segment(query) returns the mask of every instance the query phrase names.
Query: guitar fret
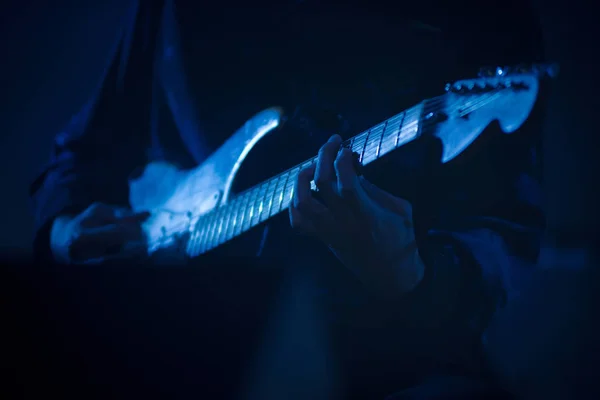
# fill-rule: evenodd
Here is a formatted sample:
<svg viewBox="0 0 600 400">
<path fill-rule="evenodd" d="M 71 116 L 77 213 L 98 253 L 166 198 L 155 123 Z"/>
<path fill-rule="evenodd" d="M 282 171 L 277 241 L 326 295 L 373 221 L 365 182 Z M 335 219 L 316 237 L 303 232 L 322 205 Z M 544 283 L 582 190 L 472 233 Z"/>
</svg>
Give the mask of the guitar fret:
<svg viewBox="0 0 600 400">
<path fill-rule="evenodd" d="M 244 224 L 246 220 L 247 209 L 249 201 L 250 198 L 253 192 L 251 191 L 249 192 L 245 192 L 243 195 L 243 202 L 240 203 L 241 214 L 241 218 L 239 222 L 234 230 L 234 236 L 240 235 L 244 230 Z"/>
<path fill-rule="evenodd" d="M 301 169 L 311 167 L 317 160 L 316 156 L 296 167 L 280 174 L 246 191 L 240 195 L 232 198 L 225 204 L 217 207 L 194 222 L 190 220 L 195 226 L 187 240 L 186 251 L 192 257 L 206 252 L 239 235 L 282 211 L 289 206 L 293 198 L 295 182 Z M 377 125 L 349 139 L 346 146 L 353 152 L 359 154 L 359 160 L 363 165 L 372 162 L 400 146 L 416 138 L 419 134 L 424 102 L 413 107 L 388 119 Z M 311 182 L 312 188 L 315 189 L 314 182 Z"/>
<path fill-rule="evenodd" d="M 223 242 L 226 238 L 227 231 L 232 217 L 232 213 L 233 205 L 230 201 L 224 205 L 225 209 L 222 216 L 221 225 L 217 239 L 217 245 Z"/>
<path fill-rule="evenodd" d="M 290 172 L 288 171 L 283 174 L 280 178 L 277 185 L 274 198 L 278 200 L 277 207 L 271 210 L 270 216 L 273 216 L 282 210 L 282 205 L 284 198 L 284 194 L 286 186 L 290 176 Z"/>
<path fill-rule="evenodd" d="M 201 232 L 198 237 L 196 241 L 194 250 L 196 254 L 201 254 L 208 235 L 210 228 L 209 220 L 214 216 L 210 213 L 201 217 L 202 225 Z"/>
<path fill-rule="evenodd" d="M 290 204 L 293 197 L 294 191 L 295 182 L 299 173 L 302 168 L 297 168 L 290 171 L 289 176 L 286 182 L 283 195 L 282 208 L 287 208 Z"/>
<path fill-rule="evenodd" d="M 227 216 L 227 211 L 229 207 L 225 204 L 217 209 L 217 216 L 215 222 L 215 226 L 214 233 L 209 244 L 209 250 L 216 247 L 220 244 L 220 241 L 224 225 L 224 221 Z"/>
<path fill-rule="evenodd" d="M 258 192 L 257 197 L 253 206 L 253 217 L 251 223 L 251 228 L 259 224 L 264 205 L 264 201 L 266 186 L 267 188 L 270 182 L 266 182 L 261 185 Z"/>
<path fill-rule="evenodd" d="M 223 205 L 216 210 L 216 214 L 214 222 L 214 226 L 213 231 L 207 244 L 207 251 L 217 246 L 219 237 L 221 233 L 222 226 L 223 220 L 223 214 L 227 207 Z"/>
<path fill-rule="evenodd" d="M 396 147 L 400 146 L 416 138 L 418 134 L 419 130 L 421 113 L 422 109 L 422 104 L 419 104 L 408 111 L 406 116 L 403 122 L 403 125 L 399 131 L 398 140 Z"/>
<path fill-rule="evenodd" d="M 216 229 L 216 224 L 218 215 L 219 207 L 209 214 L 206 222 L 207 226 L 205 237 L 204 237 L 200 247 L 200 252 L 205 252 L 209 248 L 211 241 Z"/>
<path fill-rule="evenodd" d="M 383 125 L 382 131 L 380 137 L 379 143 L 376 150 L 376 155 L 375 157 L 376 159 L 380 157 L 382 143 L 383 143 L 384 136 L 387 126 L 389 120 L 386 120 Z"/>
<path fill-rule="evenodd" d="M 189 241 L 187 250 L 189 254 L 193 257 L 198 255 L 199 245 L 205 234 L 206 228 L 207 227 L 202 218 L 200 218 L 196 223 L 196 229 L 194 229 L 193 233 Z M 197 225 L 200 224 L 200 226 Z"/>
<path fill-rule="evenodd" d="M 402 133 L 402 131 L 404 127 L 404 123 L 406 119 L 406 115 L 408 111 L 405 111 L 402 116 L 402 118 L 398 127 L 397 133 L 395 139 L 394 148 L 397 148 L 399 143 L 400 137 Z"/>
<path fill-rule="evenodd" d="M 230 206 L 231 211 L 230 212 L 230 217 L 227 222 L 224 234 L 224 242 L 232 238 L 235 228 L 237 224 L 237 219 L 239 211 L 239 204 L 242 198 L 240 197 L 236 197 L 231 201 Z"/>
<path fill-rule="evenodd" d="M 278 181 L 280 177 L 278 175 L 275 179 L 270 180 L 266 190 L 265 199 L 265 206 L 261 215 L 260 222 L 264 221 L 270 217 L 274 198 Z"/>
<path fill-rule="evenodd" d="M 261 187 L 261 191 L 259 197 L 259 207 L 257 211 L 257 218 L 256 225 L 259 225 L 263 220 L 263 216 L 264 212 L 267 207 L 267 201 L 268 189 L 271 182 L 272 181 L 268 181 Z"/>
<path fill-rule="evenodd" d="M 253 209 L 253 204 L 256 194 L 256 188 L 252 188 L 251 190 L 247 192 L 246 197 L 247 195 L 247 201 L 245 202 L 244 211 L 243 221 L 241 225 L 240 233 L 247 231 L 251 225 L 250 225 L 252 217 Z"/>
<path fill-rule="evenodd" d="M 236 214 L 236 221 L 233 228 L 231 233 L 232 237 L 238 236 L 242 231 L 245 214 L 246 206 L 249 192 L 245 192 L 239 197 L 236 208 L 237 209 Z"/>
<path fill-rule="evenodd" d="M 249 194 L 249 198 L 246 207 L 244 221 L 242 228 L 242 231 L 245 232 L 252 227 L 252 221 L 254 214 L 254 206 L 257 196 L 258 188 L 253 188 Z"/>
<path fill-rule="evenodd" d="M 370 134 L 371 134 L 371 129 L 369 129 L 366 134 L 366 136 L 364 144 L 362 150 L 360 154 L 359 161 L 362 165 L 363 162 L 365 153 L 368 143 Z"/>
<path fill-rule="evenodd" d="M 362 162 L 365 165 L 373 161 L 377 158 L 376 153 L 378 145 L 381 140 L 380 135 L 384 125 L 380 124 L 370 130 L 370 134 L 365 146 L 366 151 L 364 152 Z"/>
<path fill-rule="evenodd" d="M 220 235 L 223 219 L 224 213 L 226 206 L 224 205 L 217 209 L 217 215 L 215 219 L 214 233 L 211 236 L 210 242 L 208 244 L 209 246 L 207 250 L 209 250 L 217 246 L 218 244 L 218 240 Z"/>
<path fill-rule="evenodd" d="M 396 137 L 405 114 L 401 113 L 389 119 L 388 122 L 384 138 L 382 142 L 381 153 L 386 154 L 396 148 Z"/>
<path fill-rule="evenodd" d="M 355 136 L 351 138 L 349 142 L 348 147 L 353 153 L 354 151 L 354 145 L 356 137 L 357 136 Z"/>
<path fill-rule="evenodd" d="M 203 217 L 202 227 L 201 231 L 195 243 L 195 251 L 198 255 L 200 253 L 209 233 L 210 225 L 208 222 L 209 218 L 213 215 L 209 215 L 204 218 Z"/>
<path fill-rule="evenodd" d="M 352 146 L 352 151 L 360 155 L 360 151 L 362 148 L 363 144 L 362 140 L 364 140 L 364 136 L 366 133 L 364 132 L 354 137 L 354 140 Z"/>
</svg>

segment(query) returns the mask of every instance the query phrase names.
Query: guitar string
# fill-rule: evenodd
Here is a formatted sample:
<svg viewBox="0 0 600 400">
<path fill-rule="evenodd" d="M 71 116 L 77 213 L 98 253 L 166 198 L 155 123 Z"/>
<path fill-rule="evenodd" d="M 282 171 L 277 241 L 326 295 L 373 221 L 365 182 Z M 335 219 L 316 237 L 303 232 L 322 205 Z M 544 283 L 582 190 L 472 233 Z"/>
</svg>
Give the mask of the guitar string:
<svg viewBox="0 0 600 400">
<path fill-rule="evenodd" d="M 315 161 L 318 158 L 315 156 L 307 160 L 278 174 L 267 181 L 252 187 L 236 195 L 231 201 L 203 214 L 188 216 L 189 212 L 168 212 L 173 215 L 186 215 L 188 221 L 175 226 L 163 233 L 161 237 L 148 242 L 147 246 L 150 248 L 175 238 L 179 234 L 189 234 L 190 221 L 196 219 L 194 226 L 194 231 L 197 231 L 197 227 L 201 220 L 216 212 L 223 207 L 233 204 L 235 200 L 247 195 L 251 191 L 260 190 L 264 184 L 274 179 L 278 179 L 282 176 Z M 476 101 L 471 103 L 467 102 L 465 107 L 460 110 L 459 115 L 463 115 L 476 109 L 487 103 L 497 96 L 502 89 L 495 92 L 489 93 L 482 96 Z M 430 99 L 416 105 L 410 108 L 416 107 L 426 102 L 428 106 L 438 107 L 448 95 L 444 94 Z M 368 131 L 364 131 L 346 140 L 341 145 L 346 146 L 353 144 L 355 139 L 364 135 Z M 421 120 L 421 126 L 426 127 L 437 122 L 429 120 Z M 259 215 L 257 224 L 250 223 L 249 227 L 244 230 L 242 226 L 242 233 L 252 228 L 262 222 Z M 374 125 L 377 127 L 395 117 L 407 112 L 407 110 L 389 118 L 381 123 Z M 269 212 L 267 218 L 272 217 Z M 431 111 L 439 111 L 437 108 Z M 286 192 L 286 186 L 282 190 Z M 278 189 L 276 184 L 275 190 Z M 281 212 L 280 209 L 277 213 Z"/>
<path fill-rule="evenodd" d="M 182 225 L 188 234 L 193 234 L 183 245 L 187 245 L 187 254 L 193 256 L 203 253 L 229 241 L 279 213 L 290 204 L 283 205 L 283 195 L 288 196 L 287 183 L 291 178 L 288 170 L 281 193 L 279 193 L 279 182 L 285 173 L 280 174 L 254 188 L 260 190 L 259 196 L 254 195 L 264 200 L 268 196 L 273 198 L 268 203 L 267 217 L 263 219 L 262 201 L 256 222 L 254 222 L 252 209 L 249 216 L 250 220 L 248 227 L 244 226 L 247 206 L 249 199 L 244 193 L 237 196 L 230 202 L 218 208 L 214 212 L 210 211 L 202 216 L 211 216 L 213 220 L 208 220 L 198 228 L 200 221 L 196 221 L 194 231 L 190 232 L 190 223 Z M 500 89 L 480 97 L 475 101 L 467 102 L 465 106 L 459 110 L 459 116 L 463 116 L 469 112 L 490 102 L 499 95 Z M 381 137 L 374 136 L 380 144 L 376 149 L 368 145 L 368 141 L 365 137 L 365 143 L 360 143 L 359 147 L 363 147 L 363 158 L 375 152 L 374 161 L 379 158 L 380 147 L 385 136 L 385 131 L 382 127 Z M 439 101 L 443 96 L 427 100 L 429 105 L 439 106 Z M 376 125 L 376 129 L 401 115 L 400 113 Z M 272 210 L 277 193 L 279 194 L 279 204 L 274 214 Z M 236 228 L 235 221 L 232 225 L 230 222 L 236 219 L 238 215 L 242 215 L 242 221 Z M 301 166 L 314 163 L 314 158 L 292 169 L 297 169 Z M 245 209 L 240 213 L 238 201 L 242 201 Z M 364 136 L 366 131 L 350 139 L 351 143 L 358 137 Z M 421 126 L 429 125 L 432 121 L 422 120 Z M 169 239 L 164 237 L 156 240 L 155 243 L 159 243 Z M 412 107 L 412 114 L 416 113 L 416 105 Z M 203 237 L 206 229 L 209 237 Z M 416 123 L 416 121 L 411 123 L 407 127 Z M 225 230 L 220 231 L 223 225 Z M 256 206 L 254 200 L 252 207 Z M 398 148 L 396 143 L 393 148 Z M 291 198 L 284 201 L 289 202 Z M 234 212 L 236 218 L 232 217 Z M 388 135 L 388 139 L 393 136 Z M 386 153 L 394 149 L 389 149 Z M 272 190 L 263 190 L 272 188 Z"/>
<path fill-rule="evenodd" d="M 287 191 L 287 185 L 292 171 L 308 164 L 312 164 L 315 160 L 316 156 L 302 163 L 297 165 L 275 176 L 260 184 L 250 188 L 238 194 L 226 204 L 221 205 L 210 211 L 204 214 L 187 218 L 189 223 L 184 223 L 176 226 L 170 230 L 168 234 L 154 240 L 153 244 L 163 242 L 172 236 L 182 232 L 183 228 L 189 232 L 192 219 L 197 218 L 194 229 L 196 231 L 201 219 L 214 214 L 230 205 L 230 209 L 235 205 L 236 210 L 240 205 L 236 203 L 237 200 L 243 197 L 247 197 L 247 193 L 251 191 L 260 191 L 261 200 L 272 192 L 272 198 L 269 204 L 269 211 L 266 220 L 282 211 L 281 206 L 282 200 L 280 199 L 279 211 L 274 214 L 271 211 L 276 194 L 279 187 L 279 181 L 285 174 L 287 183 L 283 185 L 280 197 Z M 502 87 L 479 96 L 477 100 L 464 103 L 464 106 L 458 110 L 459 117 L 462 117 L 487 104 L 499 97 L 501 92 L 510 87 Z M 389 121 L 403 114 L 405 115 L 409 111 L 407 110 L 393 116 L 369 129 L 343 142 L 342 146 L 349 143 L 352 147 L 358 137 L 366 136 L 363 149 L 360 157 L 364 158 L 367 154 L 371 154 L 373 150 L 372 146 L 368 146 L 369 136 L 374 127 L 378 128 L 382 125 L 386 126 Z M 227 215 L 215 216 L 218 221 L 220 231 L 216 233 L 219 242 L 221 233 L 220 228 L 225 221 L 225 242 L 231 239 L 228 233 L 232 226 L 228 226 L 231 218 L 230 211 Z M 419 105 L 428 102 L 428 105 L 433 105 L 438 106 L 447 95 L 446 94 L 428 99 L 408 109 L 412 110 Z M 375 150 L 376 153 L 374 161 L 379 158 L 379 154 L 384 138 L 385 127 L 383 128 L 379 141 L 379 145 Z M 245 230 L 242 226 L 240 234 L 260 223 L 265 222 L 260 215 L 257 223 L 250 222 L 250 226 Z M 212 237 L 215 232 L 210 232 L 211 237 L 207 241 L 212 242 L 214 238 Z M 421 125 L 427 125 L 432 121 L 424 120 Z M 249 199 L 243 199 L 245 208 L 249 202 Z M 273 180 L 275 183 L 273 190 L 269 190 Z M 233 231 L 233 237 L 240 236 Z M 210 221 L 211 225 L 217 221 Z M 254 208 L 255 198 L 252 202 Z M 264 188 L 266 193 L 261 193 Z M 262 209 L 258 212 L 262 215 Z M 189 213 L 179 213 L 183 215 Z M 249 218 L 253 217 L 252 213 Z M 228 217 L 230 219 L 223 220 Z M 455 107 L 455 104 L 450 107 Z M 394 146 L 396 148 L 397 142 Z M 239 209 L 236 214 L 237 217 Z"/>
<path fill-rule="evenodd" d="M 278 181 L 283 176 L 287 174 L 288 176 L 286 179 L 289 179 L 289 174 L 294 170 L 299 168 L 307 164 L 311 164 L 315 161 L 316 157 L 312 157 L 314 158 L 307 160 L 303 163 L 289 169 L 275 176 L 270 179 L 243 192 L 239 194 L 233 199 L 229 202 L 217 208 L 225 207 L 228 205 L 232 205 L 239 199 L 243 197 L 247 197 L 247 191 L 255 191 L 259 189 L 264 189 L 259 186 L 263 185 L 267 185 L 268 188 L 273 183 L 270 181 Z M 213 211 L 208 211 L 210 212 L 194 217 L 189 217 L 187 222 L 176 226 L 170 230 L 171 235 L 175 232 L 180 233 L 183 229 L 188 228 L 192 224 L 188 221 L 200 217 L 204 217 L 208 215 L 213 213 Z M 486 99 L 481 99 L 476 102 L 466 103 L 467 107 L 462 108 L 460 114 L 461 116 L 473 109 L 479 106 L 483 103 L 487 102 Z M 270 193 L 273 193 L 273 199 L 278 191 L 279 186 L 278 182 L 275 182 L 274 188 L 270 192 L 268 189 L 265 193 L 265 196 Z M 154 244 L 160 243 L 162 241 L 168 240 L 168 237 L 164 236 L 155 240 Z M 373 146 L 369 146 L 369 150 L 365 152 L 364 156 L 373 153 Z M 378 126 L 383 124 L 403 113 L 400 113 L 377 125 Z M 282 192 L 280 196 L 284 194 L 287 190 L 287 184 L 282 186 Z M 357 137 L 365 134 L 365 131 L 348 140 L 351 141 Z M 385 136 L 383 131 L 379 138 L 378 136 L 378 140 L 382 141 Z M 271 212 L 268 213 L 268 218 L 273 216 L 281 211 L 281 209 L 271 216 Z M 421 122 L 428 125 L 429 121 L 426 120 Z M 273 206 L 272 202 L 269 202 L 271 209 Z M 431 100 L 431 104 L 438 105 Z M 245 203 L 248 202 L 249 199 L 244 199 Z M 378 147 L 375 151 L 381 150 Z M 229 231 L 230 227 L 228 225 L 227 228 Z M 365 144 L 368 142 L 365 138 Z M 492 95 L 490 98 L 496 97 Z M 439 99 L 435 101 L 439 103 Z M 263 222 L 259 218 L 259 222 Z M 229 225 L 229 221 L 225 224 Z M 233 236 L 237 236 L 235 232 Z M 188 214 L 186 213 L 178 213 L 181 214 Z M 377 155 L 375 159 L 379 158 Z M 200 222 L 199 219 L 196 224 Z M 242 228 L 243 232 L 245 230 Z M 221 218 L 217 218 L 220 220 Z"/>
<path fill-rule="evenodd" d="M 233 205 L 237 199 L 247 195 L 247 193 L 251 191 L 262 190 L 264 186 L 269 187 L 271 183 L 270 180 L 279 179 L 285 174 L 289 174 L 293 171 L 305 165 L 314 163 L 317 157 L 312 157 L 312 158 L 285 171 L 272 178 L 267 181 L 253 187 L 239 194 L 229 202 L 212 210 L 207 213 L 200 215 L 188 217 L 188 221 L 171 228 L 168 232 L 164 232 L 161 237 L 149 242 L 148 247 L 150 247 L 164 243 L 172 239 L 177 240 L 177 235 L 182 234 L 188 234 L 192 233 L 189 229 L 191 225 L 191 220 L 197 218 L 197 220 L 194 224 L 194 232 L 199 229 L 198 225 L 202 219 L 206 218 L 210 215 L 214 216 L 217 211 L 221 211 L 229 205 Z M 223 225 L 223 221 L 224 216 L 214 217 L 215 221 L 208 224 L 211 231 L 210 238 L 203 238 L 205 242 L 209 242 L 208 246 L 212 248 L 216 247 L 212 243 L 216 237 L 220 237 L 222 234 L 216 232 L 219 226 Z M 486 101 L 486 97 L 492 97 L 493 95 L 487 94 L 479 98 L 478 101 L 472 102 L 462 109 L 462 115 L 466 110 L 475 109 L 482 103 L 486 103 L 490 100 Z M 444 95 L 427 100 L 427 106 L 433 106 L 432 111 L 437 111 L 437 108 L 446 96 Z M 244 229 L 244 227 L 240 228 L 242 233 L 265 221 L 260 219 L 263 217 L 260 214 L 256 223 L 250 222 L 248 228 Z M 365 131 L 343 142 L 343 145 L 354 144 L 352 141 L 359 137 L 364 136 L 367 131 Z M 421 125 L 425 127 L 436 121 L 422 120 Z M 270 211 L 265 220 L 282 211 L 281 207 L 275 214 L 271 215 Z M 391 117 L 387 120 L 375 126 L 383 124 L 387 121 L 402 114 L 401 112 L 395 116 Z M 283 189 L 283 193 L 287 192 L 287 185 Z M 365 140 L 364 148 L 367 149 L 367 141 Z M 232 238 L 225 237 L 225 242 Z M 220 238 L 217 246 L 222 244 Z M 369 152 L 365 152 L 366 155 L 373 149 L 369 148 Z M 424 103 L 419 103 L 418 105 L 410 108 L 418 107 L 417 106 Z M 276 184 L 274 190 L 278 190 Z M 235 237 L 239 235 L 235 234 L 231 237 Z M 196 246 L 201 243 L 198 243 L 193 245 Z M 188 213 L 179 213 L 183 215 Z M 411 112 L 415 113 L 416 109 Z M 360 146 L 363 146 L 362 141 Z M 265 193 L 269 192 L 268 189 Z M 262 214 L 262 212 L 257 213 Z"/>
<path fill-rule="evenodd" d="M 234 203 L 236 199 L 246 196 L 249 192 L 263 189 L 263 186 L 268 184 L 273 180 L 278 179 L 286 174 L 289 174 L 293 171 L 303 167 L 304 166 L 313 163 L 317 158 L 317 156 L 313 156 L 307 160 L 280 173 L 266 181 L 252 187 L 238 194 L 229 202 L 216 208 L 226 207 L 226 205 Z M 189 226 L 189 220 L 192 220 L 196 218 L 204 218 L 210 214 L 214 213 L 217 209 L 214 209 L 205 214 L 188 217 L 186 212 L 178 213 L 181 215 L 185 214 L 188 218 L 188 221 L 172 228 L 168 233 L 180 232 L 181 229 Z M 352 143 L 352 141 L 368 132 L 365 131 L 343 142 L 342 145 L 346 146 Z M 152 244 L 160 243 L 161 241 L 168 240 L 168 235 L 163 235 L 163 237 L 156 239 Z M 389 118 L 388 120 L 393 118 L 403 113 L 400 113 L 395 116 Z M 427 123 L 430 121 L 422 121 Z M 437 99 L 435 101 L 440 102 Z M 276 184 L 275 191 L 277 188 Z M 375 125 L 379 126 L 380 124 Z"/>
<path fill-rule="evenodd" d="M 194 232 L 190 232 L 191 222 L 195 217 L 190 217 L 189 222 L 180 224 L 172 228 L 169 232 L 149 243 L 149 247 L 163 243 L 171 239 L 182 239 L 175 237 L 179 234 L 192 234 L 198 231 L 198 229 L 204 229 L 208 227 L 210 231 L 210 238 L 195 238 L 200 239 L 200 243 L 197 239 L 191 246 L 193 248 L 203 244 L 207 244 L 211 249 L 223 243 L 228 241 L 234 237 L 239 236 L 234 229 L 231 236 L 227 233 L 224 238 L 221 238 L 222 234 L 220 228 L 224 223 L 225 225 L 226 233 L 231 230 L 229 222 L 232 219 L 230 215 L 226 223 L 224 219 L 228 215 L 215 216 L 214 213 L 218 211 L 226 211 L 227 206 L 233 207 L 237 200 L 247 195 L 247 191 L 246 191 L 239 194 L 227 204 L 223 205 L 214 210 L 196 217 L 199 219 L 194 223 Z M 463 115 L 489 102 L 499 94 L 497 92 L 480 97 L 476 102 L 467 102 L 465 107 L 460 110 L 459 115 Z M 249 189 L 255 191 L 259 189 L 263 189 L 266 185 L 267 189 L 272 185 L 271 181 L 275 179 L 276 183 L 285 173 L 289 174 L 293 170 L 310 163 L 313 163 L 316 157 L 313 158 L 274 177 L 266 182 Z M 261 221 L 263 215 L 259 215 L 257 222 L 258 223 L 250 222 L 248 228 L 240 227 L 240 234 L 250 229 L 282 211 L 281 205 L 280 206 L 278 211 L 273 214 L 270 210 L 269 212 L 266 218 Z M 205 218 L 210 215 L 213 216 L 216 221 L 204 225 L 211 225 L 199 227 L 200 220 Z M 440 100 L 445 96 L 443 95 L 436 98 L 430 99 L 428 105 L 439 106 Z M 432 121 L 426 120 L 422 121 L 422 126 L 429 125 Z M 362 136 L 366 133 L 364 132 L 348 140 L 350 142 L 358 137 Z M 287 196 L 287 185 L 284 185 L 281 196 L 285 193 Z M 277 193 L 278 185 L 275 183 L 273 198 L 275 198 L 275 194 Z M 377 125 L 378 126 L 403 113 L 401 113 Z M 373 149 L 369 147 L 369 151 L 364 154 L 370 154 Z M 189 240 L 183 244 L 190 247 Z M 265 194 L 265 196 L 271 192 L 266 189 Z M 218 243 L 213 243 L 215 238 L 218 238 Z M 365 139 L 364 150 L 367 146 L 367 142 Z M 271 209 L 273 204 L 270 202 L 270 209 Z M 384 135 L 382 130 L 382 140 Z M 245 201 L 250 199 L 241 199 Z M 289 175 L 286 179 L 290 179 Z M 258 213 L 262 214 L 262 210 Z M 253 218 L 252 214 L 249 218 Z M 283 202 L 280 199 L 280 204 Z M 202 231 L 199 235 L 202 236 Z M 233 212 L 233 210 L 228 211 Z"/>
</svg>

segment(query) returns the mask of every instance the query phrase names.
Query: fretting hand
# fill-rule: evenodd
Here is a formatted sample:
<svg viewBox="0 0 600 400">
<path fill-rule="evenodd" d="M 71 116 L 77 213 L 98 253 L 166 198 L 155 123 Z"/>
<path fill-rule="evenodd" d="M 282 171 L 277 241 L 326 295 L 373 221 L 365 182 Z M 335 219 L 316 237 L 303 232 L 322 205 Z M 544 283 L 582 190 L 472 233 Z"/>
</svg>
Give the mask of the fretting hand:
<svg viewBox="0 0 600 400">
<path fill-rule="evenodd" d="M 381 294 L 392 296 L 408 292 L 418 284 L 423 276 L 424 268 L 416 247 L 414 231 L 412 223 L 412 208 L 409 202 L 391 195 L 358 176 L 355 169 L 352 151 L 346 148 L 340 148 L 342 140 L 339 135 L 334 135 L 321 147 L 316 164 L 303 170 L 298 174 L 293 199 L 289 209 L 291 226 L 299 231 L 312 235 L 319 239 L 331 249 L 341 262 L 354 271 L 368 285 Z M 311 189 L 311 182 L 314 178 L 322 202 L 314 198 Z"/>
</svg>

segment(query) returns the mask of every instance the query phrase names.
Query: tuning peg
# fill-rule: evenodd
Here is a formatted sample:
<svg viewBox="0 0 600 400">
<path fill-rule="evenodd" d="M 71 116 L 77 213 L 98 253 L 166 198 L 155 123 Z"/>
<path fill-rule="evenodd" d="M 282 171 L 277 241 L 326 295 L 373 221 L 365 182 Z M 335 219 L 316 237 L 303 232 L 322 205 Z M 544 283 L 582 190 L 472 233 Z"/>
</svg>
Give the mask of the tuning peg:
<svg viewBox="0 0 600 400">
<path fill-rule="evenodd" d="M 478 84 L 474 82 L 470 82 L 466 83 L 457 83 L 451 84 L 449 83 L 445 85 L 445 91 L 448 92 L 460 94 L 473 93 L 480 93 L 487 90 L 490 90 L 490 88 L 484 84 Z"/>
<path fill-rule="evenodd" d="M 479 71 L 478 76 L 482 78 L 488 77 L 492 77 L 496 75 L 496 68 L 492 67 L 482 67 Z"/>
<path fill-rule="evenodd" d="M 508 68 L 504 67 L 496 67 L 495 72 L 495 76 L 498 77 L 504 76 L 509 72 Z"/>
<path fill-rule="evenodd" d="M 452 91 L 456 93 L 463 94 L 468 92 L 469 90 L 469 88 L 465 85 L 461 84 L 457 84 L 453 86 Z"/>
<path fill-rule="evenodd" d="M 455 84 L 448 83 L 447 85 L 446 83 L 445 90 L 447 92 L 458 93 L 462 93 L 466 90 L 465 89 L 462 84 L 454 83 Z"/>
<path fill-rule="evenodd" d="M 527 73 L 531 71 L 532 70 L 532 66 L 529 66 L 525 64 L 519 64 L 514 68 L 514 72 L 517 73 Z"/>
<path fill-rule="evenodd" d="M 502 67 L 496 66 L 498 67 L 485 67 L 481 69 L 480 68 L 479 77 L 498 77 L 505 76 L 511 72 L 511 69 L 507 67 Z"/>
</svg>

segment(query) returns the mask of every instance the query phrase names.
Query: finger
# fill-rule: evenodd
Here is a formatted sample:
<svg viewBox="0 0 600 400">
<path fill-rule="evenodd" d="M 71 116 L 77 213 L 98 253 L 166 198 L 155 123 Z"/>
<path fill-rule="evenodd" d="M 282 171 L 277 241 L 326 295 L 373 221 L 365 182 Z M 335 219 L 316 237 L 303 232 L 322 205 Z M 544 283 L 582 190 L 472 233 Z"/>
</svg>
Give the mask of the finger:
<svg viewBox="0 0 600 400">
<path fill-rule="evenodd" d="M 335 236 L 335 230 L 336 226 L 333 216 L 329 213 L 305 215 L 295 207 L 289 207 L 290 222 L 293 229 L 297 232 L 303 234 L 310 235 L 329 245 L 334 244 Z"/>
<path fill-rule="evenodd" d="M 142 242 L 145 238 L 142 230 L 139 224 L 127 223 L 119 223 L 100 227 L 84 229 L 79 234 L 73 241 L 70 247 L 71 259 L 81 261 L 93 258 L 103 257 L 109 253 L 113 253 L 121 249 L 127 242 Z"/>
<path fill-rule="evenodd" d="M 139 212 L 137 213 L 127 208 L 108 205 L 103 203 L 94 203 L 81 214 L 81 225 L 89 227 L 103 225 L 115 222 L 119 220 L 130 219 L 133 221 L 148 219 L 149 213 L 147 212 Z"/>
<path fill-rule="evenodd" d="M 316 166 L 314 165 L 300 171 L 297 176 L 294 188 L 294 193 L 292 207 L 296 208 L 302 213 L 311 215 L 312 214 L 321 214 L 327 211 L 326 207 L 315 199 L 312 194 L 311 187 L 311 182 L 315 172 Z"/>
<path fill-rule="evenodd" d="M 353 153 L 350 149 L 344 148 L 339 151 L 334 165 L 337 177 L 337 184 L 339 196 L 343 199 L 345 206 L 350 208 L 356 212 L 365 212 L 372 204 L 370 199 L 364 191 L 360 183 L 359 178 L 356 172 Z"/>
<path fill-rule="evenodd" d="M 314 177 L 315 179 L 315 184 L 319 190 L 320 194 L 327 205 L 335 204 L 337 195 L 336 188 L 336 176 L 334 166 L 334 162 L 342 141 L 340 135 L 334 135 L 320 148 L 317 160 L 317 164 Z"/>
<path fill-rule="evenodd" d="M 339 194 L 343 197 L 354 196 L 360 187 L 357 174 L 354 165 L 352 150 L 343 147 L 338 153 L 334 163 L 335 172 L 337 177 L 337 185 Z"/>
<path fill-rule="evenodd" d="M 332 223 L 333 219 L 329 210 L 312 196 L 311 187 L 310 183 L 314 175 L 315 165 L 300 171 L 296 179 L 293 200 L 289 207 L 290 221 L 293 228 L 298 231 L 315 235 L 320 237 L 322 231 L 327 230 L 327 226 Z"/>
<path fill-rule="evenodd" d="M 394 196 L 388 192 L 383 190 L 370 182 L 363 177 L 359 177 L 359 181 L 361 186 L 366 194 L 375 202 L 385 208 L 400 215 L 407 217 L 412 217 L 412 205 L 407 200 Z"/>
<path fill-rule="evenodd" d="M 292 228 L 296 231 L 300 233 L 309 234 L 314 234 L 315 230 L 314 226 L 310 221 L 303 218 L 301 212 L 296 208 L 290 205 L 289 210 L 289 214 L 290 224 Z"/>
</svg>

